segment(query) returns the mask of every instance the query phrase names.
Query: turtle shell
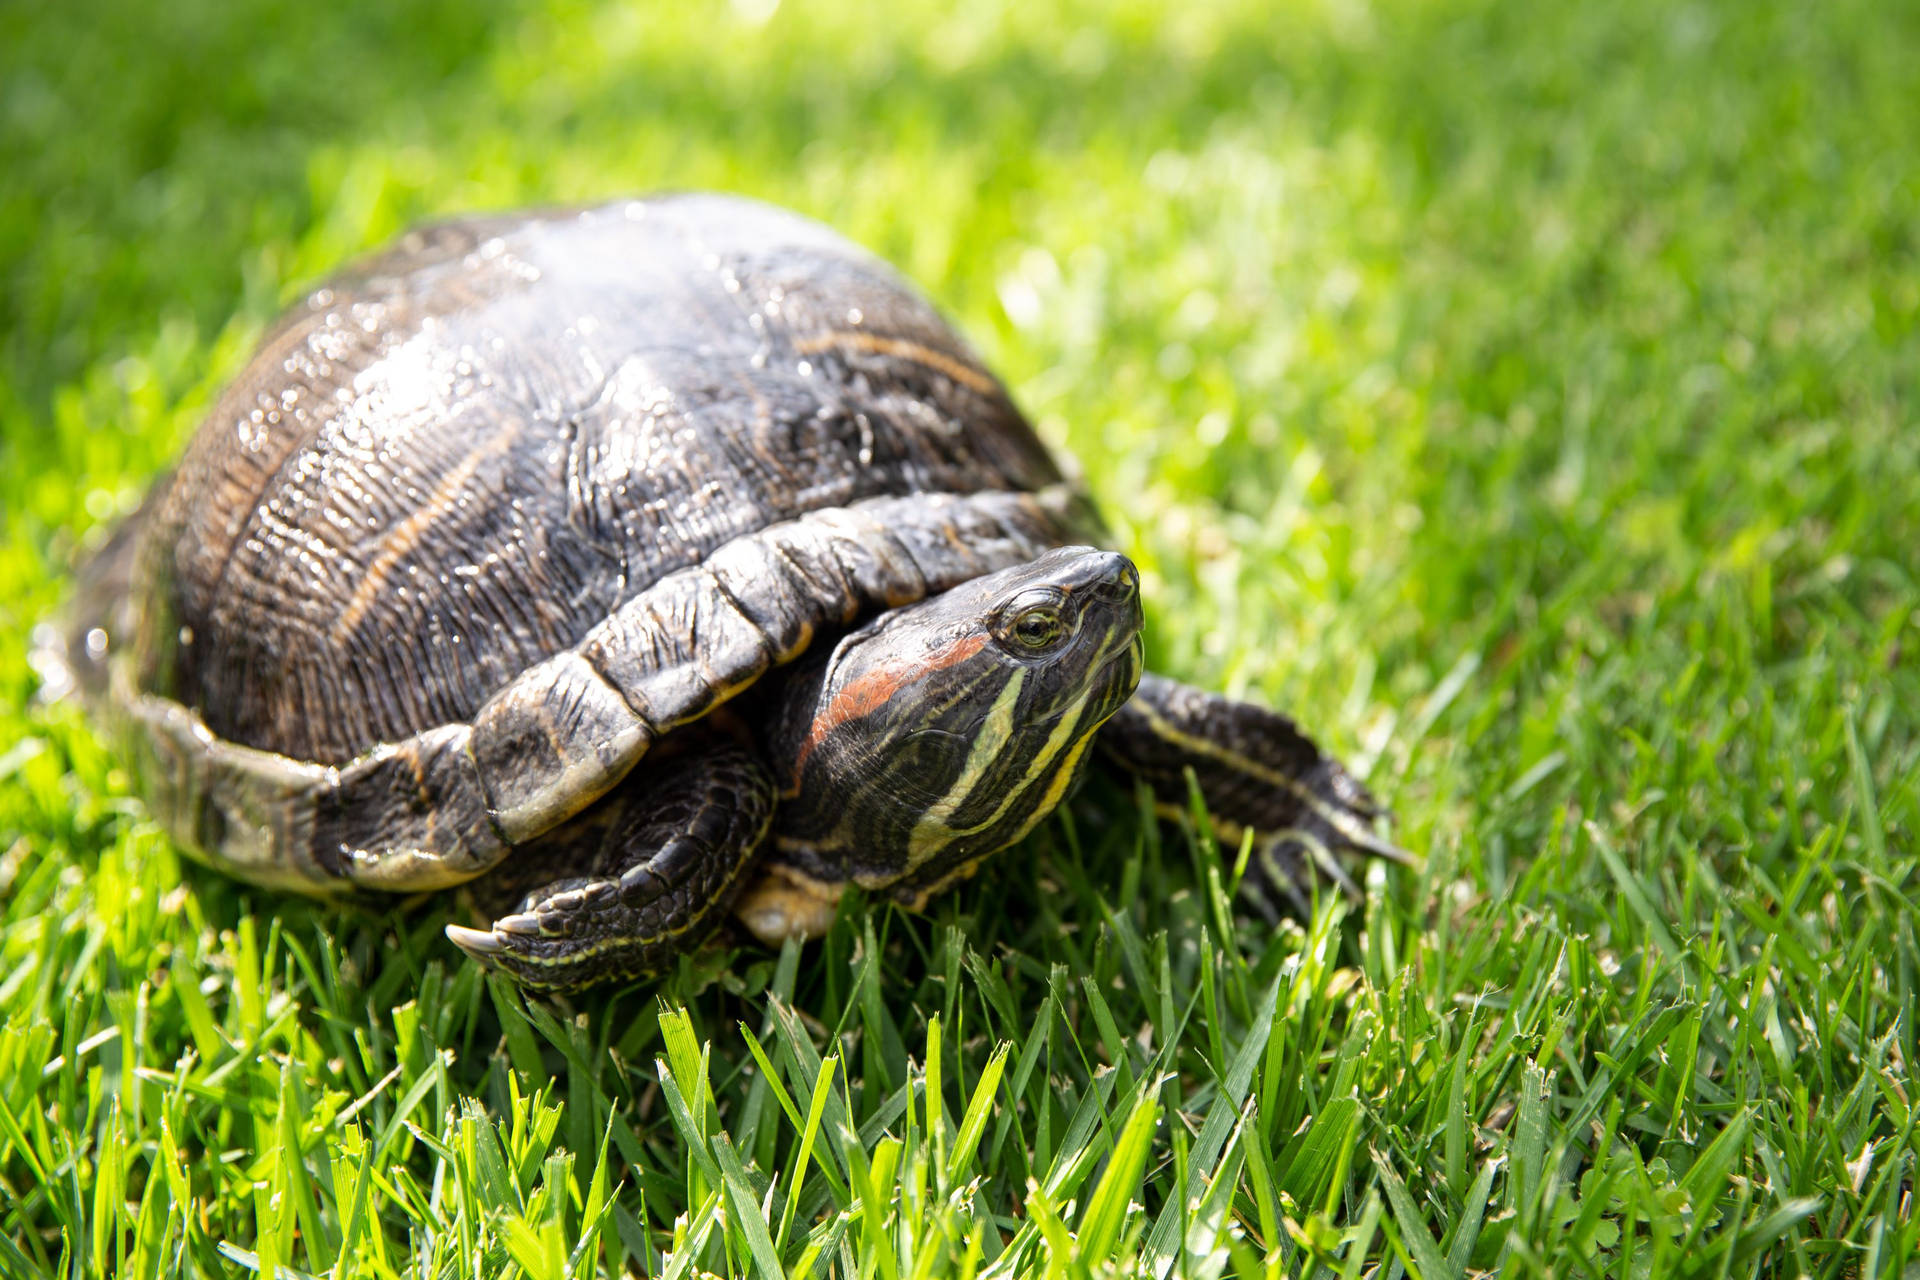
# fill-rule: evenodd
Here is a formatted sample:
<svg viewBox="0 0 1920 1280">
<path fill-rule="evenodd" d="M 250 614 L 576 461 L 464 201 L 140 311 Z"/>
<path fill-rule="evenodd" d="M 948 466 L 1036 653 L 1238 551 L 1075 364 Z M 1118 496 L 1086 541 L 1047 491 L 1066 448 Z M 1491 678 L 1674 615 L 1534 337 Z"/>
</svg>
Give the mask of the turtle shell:
<svg viewBox="0 0 1920 1280">
<path fill-rule="evenodd" d="M 718 705 L 868 617 L 1012 568 L 1046 563 L 1046 548 L 1101 539 L 1097 521 L 995 379 L 931 306 L 879 261 L 812 222 L 737 198 L 689 195 L 447 224 L 423 231 L 312 293 L 276 327 L 146 503 L 79 574 L 67 628 L 47 627 L 35 660 L 56 689 L 73 682 L 126 736 L 151 811 L 185 849 L 255 883 L 317 894 L 442 889 L 489 873 L 542 886 L 490 933 L 452 932 L 476 955 L 502 955 L 507 935 L 552 941 L 587 980 L 655 961 L 724 904 L 775 815 L 769 747 L 795 746 L 781 695 L 806 695 L 805 672 L 719 725 L 690 729 Z M 1231 819 L 1313 844 L 1399 854 L 1368 832 L 1372 801 L 1285 718 L 1156 683 L 1102 747 L 1178 804 L 1197 776 Z M 838 884 L 863 872 L 836 852 L 833 863 L 787 862 L 752 917 L 807 931 Z M 1109 706 L 1069 743 L 1091 690 L 1082 688 L 1021 779 L 1044 789 L 1018 820 L 1051 810 Z M 1021 797 L 982 761 L 1006 730 L 968 744 L 966 773 L 920 816 L 942 826 L 978 789 L 991 826 Z M 919 684 L 923 657 L 861 673 L 813 725 L 851 722 Z M 924 865 L 910 845 L 904 863 L 871 868 L 862 881 L 923 895 L 976 859 Z M 941 651 L 958 664 L 988 643 L 979 627 Z M 640 861 L 607 878 L 607 831 Z M 624 782 L 646 754 L 672 734 L 655 772 Z M 615 929 L 576 914 L 615 906 L 632 917 Z M 1104 638 L 1137 641 L 1138 615 Z M 1262 856 L 1284 887 L 1298 868 Z M 978 609 L 967 592 L 928 609 Z"/>
<path fill-rule="evenodd" d="M 446 225 L 411 234 L 383 255 L 313 292 L 282 321 L 213 411 L 146 510 L 130 575 L 134 688 L 188 708 L 216 738 L 300 761 L 335 765 L 438 726 L 464 723 L 517 674 L 575 645 L 637 593 L 744 536 L 810 513 L 888 495 L 1037 491 L 1061 485 L 1061 472 L 1000 385 L 934 309 L 878 260 L 813 222 L 744 199 L 689 195 Z"/>
</svg>

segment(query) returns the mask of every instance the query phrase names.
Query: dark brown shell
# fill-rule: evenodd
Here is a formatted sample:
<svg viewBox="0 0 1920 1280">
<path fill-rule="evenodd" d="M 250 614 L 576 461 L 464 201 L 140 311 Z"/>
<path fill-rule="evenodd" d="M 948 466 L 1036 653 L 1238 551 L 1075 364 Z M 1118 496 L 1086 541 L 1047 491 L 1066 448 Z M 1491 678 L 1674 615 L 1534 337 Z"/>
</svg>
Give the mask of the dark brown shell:
<svg viewBox="0 0 1920 1280">
<path fill-rule="evenodd" d="M 147 510 L 132 582 L 138 687 L 196 710 L 216 736 L 297 759 L 335 763 L 435 726 L 470 720 L 487 697 L 525 669 L 573 644 L 635 592 L 740 536 L 801 514 L 874 496 L 1040 489 L 1061 476 L 1000 385 L 934 310 L 880 262 L 815 224 L 743 199 L 680 196 L 459 225 L 419 233 L 298 305 L 225 394 Z"/>
</svg>

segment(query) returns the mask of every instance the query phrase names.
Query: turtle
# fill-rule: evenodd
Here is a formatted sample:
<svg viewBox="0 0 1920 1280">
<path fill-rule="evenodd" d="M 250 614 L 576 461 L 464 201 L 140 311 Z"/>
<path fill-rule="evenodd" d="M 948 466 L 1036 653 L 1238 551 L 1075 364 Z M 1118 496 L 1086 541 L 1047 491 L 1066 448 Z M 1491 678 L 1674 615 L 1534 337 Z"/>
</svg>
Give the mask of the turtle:
<svg viewBox="0 0 1920 1280">
<path fill-rule="evenodd" d="M 1050 815 L 1097 759 L 1143 782 L 1158 803 L 1187 807 L 1190 772 L 1222 827 L 1257 832 L 1254 905 L 1282 911 L 1322 875 L 1351 891 L 1354 856 L 1402 858 L 1368 789 L 1284 715 L 1145 672 L 1139 573 L 1110 541 L 1090 498 L 1043 444 L 1000 382 L 923 296 L 872 254 L 806 217 L 733 195 L 684 193 L 430 224 L 313 290 L 282 317 L 147 498 L 84 565 L 44 663 L 122 740 L 150 812 L 183 851 L 245 882 L 327 898 L 463 890 L 488 924 L 446 926 L 450 942 L 533 992 L 559 992 L 661 972 L 731 916 L 766 942 L 823 932 L 849 884 L 917 908 Z"/>
</svg>

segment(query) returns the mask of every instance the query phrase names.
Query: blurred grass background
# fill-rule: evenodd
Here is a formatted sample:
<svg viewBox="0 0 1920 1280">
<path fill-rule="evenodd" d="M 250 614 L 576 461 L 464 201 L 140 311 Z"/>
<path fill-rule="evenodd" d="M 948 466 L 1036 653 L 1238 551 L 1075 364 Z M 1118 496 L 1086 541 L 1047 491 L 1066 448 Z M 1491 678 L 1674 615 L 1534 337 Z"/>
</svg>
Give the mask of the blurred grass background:
<svg viewBox="0 0 1920 1280">
<path fill-rule="evenodd" d="M 0 15 L 0 1272 L 381 1274 L 833 1268 L 839 1275 L 1152 1271 L 1268 1273 L 1894 1274 L 1912 1250 L 1915 830 L 1920 801 L 1920 154 L 1913 133 L 1920 8 L 1864 2 L 1535 6 L 1512 0 L 1292 0 L 1278 4 L 616 4 L 27 1 Z M 946 307 L 1088 482 L 1147 577 L 1153 664 L 1192 681 L 1286 706 L 1367 771 L 1427 869 L 1373 880 L 1365 907 L 1222 942 L 1223 912 L 1185 846 L 1122 818 L 1126 797 L 1098 795 L 923 918 L 857 911 L 805 953 L 706 955 L 664 985 L 584 1002 L 579 1022 L 489 987 L 437 938 L 446 912 L 341 917 L 181 869 L 71 709 L 34 707 L 24 643 L 79 555 L 167 462 L 283 300 L 422 217 L 666 188 L 724 187 L 802 209 L 889 257 Z M 837 1051 L 817 1145 L 805 1139 L 808 1101 Z M 976 1097 L 987 1136 L 959 1160 Z"/>
</svg>

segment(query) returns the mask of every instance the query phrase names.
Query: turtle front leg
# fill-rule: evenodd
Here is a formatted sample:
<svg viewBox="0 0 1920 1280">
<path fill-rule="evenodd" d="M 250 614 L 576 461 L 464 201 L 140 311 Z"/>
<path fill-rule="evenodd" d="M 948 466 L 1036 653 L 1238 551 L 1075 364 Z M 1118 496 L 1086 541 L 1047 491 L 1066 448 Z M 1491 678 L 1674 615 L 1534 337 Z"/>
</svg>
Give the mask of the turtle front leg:
<svg viewBox="0 0 1920 1280">
<path fill-rule="evenodd" d="M 1237 840 L 1250 827 L 1256 834 L 1253 861 L 1246 879 L 1257 905 L 1271 916 L 1287 906 L 1304 914 L 1313 877 L 1324 876 L 1352 895 L 1359 891 L 1342 858 L 1355 853 L 1411 863 L 1413 857 L 1373 831 L 1382 811 L 1365 787 L 1283 715 L 1147 674 L 1132 699 L 1101 730 L 1097 741 L 1105 758 L 1150 784 L 1164 813 L 1184 813 L 1189 803 L 1184 769 L 1192 767 L 1212 818 L 1227 838 Z"/>
<path fill-rule="evenodd" d="M 478 901 L 506 911 L 485 931 L 449 924 L 446 935 L 470 955 L 503 970 L 525 989 L 559 992 L 660 971 L 705 938 L 726 916 L 768 831 L 776 799 L 769 771 L 754 755 L 728 738 L 695 733 L 687 749 L 642 770 L 576 819 L 510 854 L 505 863 L 472 886 Z"/>
</svg>

